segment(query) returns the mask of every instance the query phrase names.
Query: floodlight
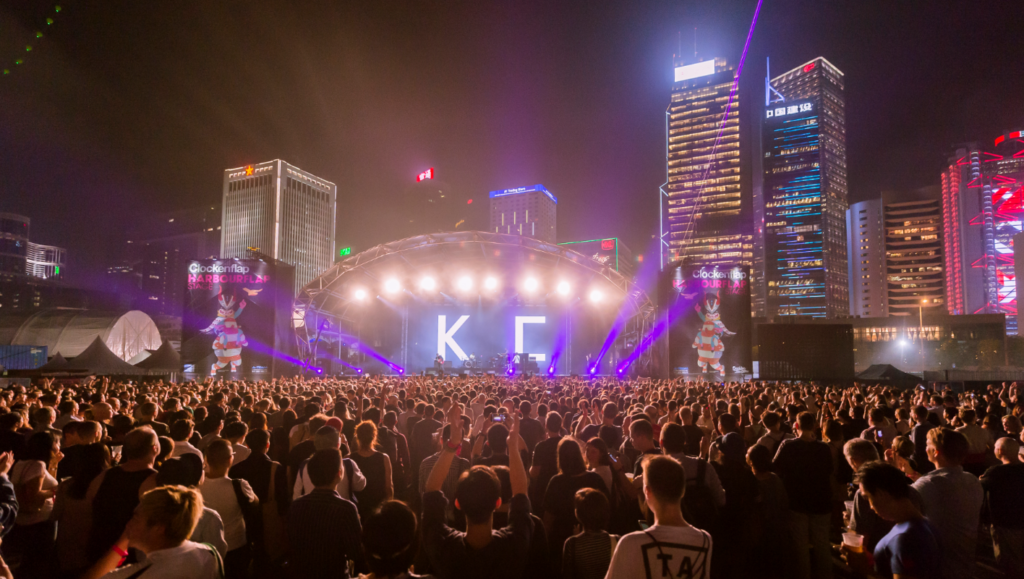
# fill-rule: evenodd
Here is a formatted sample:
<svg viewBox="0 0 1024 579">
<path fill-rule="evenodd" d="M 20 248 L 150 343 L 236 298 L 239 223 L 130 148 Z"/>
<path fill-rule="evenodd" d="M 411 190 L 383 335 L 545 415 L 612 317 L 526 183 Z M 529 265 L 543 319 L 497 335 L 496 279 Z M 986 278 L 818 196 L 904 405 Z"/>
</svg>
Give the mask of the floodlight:
<svg viewBox="0 0 1024 579">
<path fill-rule="evenodd" d="M 361 301 L 365 300 L 367 297 L 367 293 L 364 289 L 360 288 L 354 291 L 353 295 L 356 300 Z"/>
<path fill-rule="evenodd" d="M 562 281 L 557 284 L 556 290 L 559 295 L 565 296 L 569 294 L 571 289 L 569 283 L 565 281 Z"/>
<path fill-rule="evenodd" d="M 392 278 L 385 281 L 384 288 L 387 293 L 392 294 L 399 292 L 401 289 L 401 283 L 396 279 Z"/>
<path fill-rule="evenodd" d="M 434 290 L 436 287 L 436 281 L 431 277 L 427 276 L 427 277 L 422 278 L 419 285 L 421 289 L 428 291 Z"/>
<path fill-rule="evenodd" d="M 529 292 L 533 292 L 537 290 L 539 286 L 539 283 L 536 278 L 530 277 L 524 281 L 523 286 L 525 290 Z"/>
<path fill-rule="evenodd" d="M 459 278 L 456 285 L 460 291 L 467 292 L 471 290 L 473 286 L 473 282 L 471 278 L 467 276 L 462 276 L 464 277 Z"/>
<path fill-rule="evenodd" d="M 498 280 L 494 277 L 487 277 L 484 282 L 484 288 L 487 290 L 493 290 L 497 289 L 498 285 Z"/>
<path fill-rule="evenodd" d="M 600 303 L 604 298 L 604 293 L 597 289 L 595 289 L 590 292 L 589 297 L 590 301 L 594 303 Z"/>
</svg>

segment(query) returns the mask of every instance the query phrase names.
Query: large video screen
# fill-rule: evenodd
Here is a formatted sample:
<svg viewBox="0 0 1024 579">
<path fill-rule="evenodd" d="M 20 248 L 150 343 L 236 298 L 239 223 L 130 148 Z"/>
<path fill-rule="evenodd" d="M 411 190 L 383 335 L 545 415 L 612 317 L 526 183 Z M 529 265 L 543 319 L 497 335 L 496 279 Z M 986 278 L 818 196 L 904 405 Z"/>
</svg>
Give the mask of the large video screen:
<svg viewBox="0 0 1024 579">
<path fill-rule="evenodd" d="M 703 377 L 712 381 L 741 376 L 751 372 L 751 312 L 749 268 L 740 266 L 725 268 L 674 265 L 666 268 L 661 286 L 661 307 L 669 325 L 669 368 L 673 376 Z"/>
<path fill-rule="evenodd" d="M 289 340 L 281 339 L 288 330 L 282 324 L 287 318 L 292 269 L 288 267 L 279 267 L 257 260 L 196 260 L 188 263 L 188 278 L 182 322 L 182 355 L 187 374 L 206 375 L 215 374 L 257 379 L 268 379 L 275 374 L 275 364 L 281 360 Z"/>
</svg>

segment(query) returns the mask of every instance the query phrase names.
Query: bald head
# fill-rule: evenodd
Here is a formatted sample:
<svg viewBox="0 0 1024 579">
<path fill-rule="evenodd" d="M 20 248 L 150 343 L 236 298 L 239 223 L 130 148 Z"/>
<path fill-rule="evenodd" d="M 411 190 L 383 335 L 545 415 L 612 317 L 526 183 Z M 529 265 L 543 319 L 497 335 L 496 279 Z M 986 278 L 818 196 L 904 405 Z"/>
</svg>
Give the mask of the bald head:
<svg viewBox="0 0 1024 579">
<path fill-rule="evenodd" d="M 101 422 L 109 420 L 113 416 L 113 411 L 111 405 L 105 402 L 102 402 L 92 405 L 91 409 L 94 419 Z"/>
<path fill-rule="evenodd" d="M 1009 437 L 1003 437 L 996 441 L 994 449 L 995 456 L 1005 464 L 1012 464 L 1020 461 L 1018 454 L 1020 449 L 1020 445 L 1017 440 Z"/>
</svg>

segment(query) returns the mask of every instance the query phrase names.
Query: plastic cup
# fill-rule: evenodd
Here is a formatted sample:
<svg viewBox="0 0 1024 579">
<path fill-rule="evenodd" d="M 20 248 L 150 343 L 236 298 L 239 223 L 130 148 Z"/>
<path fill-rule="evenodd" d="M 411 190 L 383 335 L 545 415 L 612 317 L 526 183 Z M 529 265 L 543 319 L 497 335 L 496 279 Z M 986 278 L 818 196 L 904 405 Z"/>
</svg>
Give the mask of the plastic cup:
<svg viewBox="0 0 1024 579">
<path fill-rule="evenodd" d="M 863 543 L 864 537 L 856 533 L 850 532 L 842 534 L 843 540 L 843 544 L 847 546 L 851 550 L 855 552 L 861 552 L 863 549 Z"/>
<path fill-rule="evenodd" d="M 845 503 L 846 511 L 852 515 L 854 513 L 855 505 L 855 501 L 850 500 L 852 501 L 845 501 Z"/>
</svg>

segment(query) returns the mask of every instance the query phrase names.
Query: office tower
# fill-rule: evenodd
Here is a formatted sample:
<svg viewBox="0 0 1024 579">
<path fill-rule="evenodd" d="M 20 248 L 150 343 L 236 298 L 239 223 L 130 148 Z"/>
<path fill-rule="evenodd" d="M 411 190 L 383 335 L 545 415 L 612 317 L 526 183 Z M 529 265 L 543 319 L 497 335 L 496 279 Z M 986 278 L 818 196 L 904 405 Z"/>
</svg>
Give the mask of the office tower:
<svg viewBox="0 0 1024 579">
<path fill-rule="evenodd" d="M 604 238 L 591 240 L 560 243 L 560 245 L 589 257 L 595 261 L 618 272 L 628 279 L 632 279 L 635 273 L 635 267 L 633 255 L 629 248 L 617 238 Z"/>
<path fill-rule="evenodd" d="M 1016 335 L 1016 285 L 1013 258 L 1013 236 L 1022 230 L 1021 221 L 1024 217 L 1024 131 L 1011 131 L 997 137 L 991 147 L 971 143 L 958 148 L 941 175 L 944 253 L 946 284 L 946 304 L 950 314 L 1003 313 L 1007 315 L 1007 333 Z"/>
<path fill-rule="evenodd" d="M 223 212 L 220 257 L 225 258 L 245 258 L 251 255 L 249 248 L 254 248 L 260 253 L 295 267 L 295 293 L 334 263 L 337 192 L 334 184 L 279 159 L 224 171 L 223 186 Z"/>
<path fill-rule="evenodd" d="M 512 234 L 530 237 L 550 243 L 556 243 L 556 220 L 557 198 L 542 185 L 538 184 L 531 187 L 522 187 L 489 192 L 490 204 L 490 228 L 498 233 Z"/>
<path fill-rule="evenodd" d="M 888 306 L 891 315 L 906 315 L 917 314 L 920 307 L 945 309 L 945 298 L 941 233 L 942 227 L 941 202 L 936 199 L 886 204 L 884 210 L 885 234 L 885 252 L 887 268 Z M 855 260 L 851 253 L 851 263 Z"/>
<path fill-rule="evenodd" d="M 734 95 L 729 105 L 735 71 L 722 58 L 676 67 L 669 108 L 666 112 L 667 154 L 667 181 L 660 189 L 660 268 L 672 262 L 726 266 L 751 265 L 753 257 L 751 228 L 750 201 L 743 196 L 744 184 L 741 177 L 740 112 L 739 94 Z"/>
<path fill-rule="evenodd" d="M 881 199 L 874 199 L 850 205 L 846 218 L 848 241 L 849 312 L 851 316 L 866 317 L 885 317 L 889 315 L 886 261 L 886 245 L 885 228 L 883 222 L 883 205 Z"/>
<path fill-rule="evenodd" d="M 847 258 L 846 214 L 848 207 L 846 168 L 843 73 L 821 56 L 770 80 L 771 87 L 781 100 L 767 106 L 762 117 L 760 208 L 754 213 L 763 215 L 764 262 L 766 294 L 765 314 L 769 317 L 791 315 L 835 318 L 849 313 L 849 276 Z"/>
<path fill-rule="evenodd" d="M 25 275 L 34 278 L 55 280 L 61 276 L 63 270 L 66 270 L 67 252 L 64 248 L 33 243 L 29 240 L 31 219 L 25 216 L 9 213 L 0 213 L 0 274 L 9 274 L 13 276 Z"/>
</svg>

